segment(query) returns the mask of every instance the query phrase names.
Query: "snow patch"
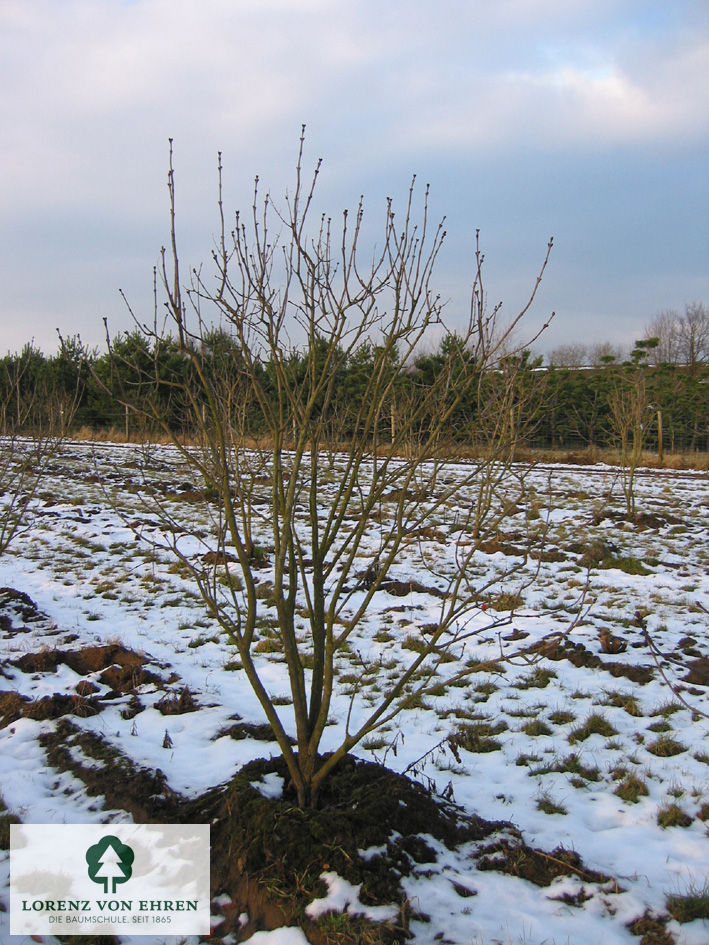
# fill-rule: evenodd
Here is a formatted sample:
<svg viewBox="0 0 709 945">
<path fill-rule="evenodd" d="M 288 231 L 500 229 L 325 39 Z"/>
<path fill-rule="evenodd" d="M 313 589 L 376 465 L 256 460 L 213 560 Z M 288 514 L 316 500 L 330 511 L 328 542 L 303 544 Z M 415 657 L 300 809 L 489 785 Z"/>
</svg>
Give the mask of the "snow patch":
<svg viewBox="0 0 709 945">
<path fill-rule="evenodd" d="M 361 915 L 373 921 L 384 922 L 394 920 L 398 914 L 398 908 L 394 906 L 367 906 L 362 904 L 359 899 L 359 894 L 362 884 L 354 886 L 331 870 L 322 873 L 320 877 L 326 884 L 328 888 L 328 896 L 315 900 L 307 906 L 305 911 L 309 918 L 315 919 L 328 912 L 345 912 L 350 915 Z"/>
<path fill-rule="evenodd" d="M 283 778 L 275 772 L 270 772 L 262 776 L 259 781 L 253 781 L 249 784 L 261 793 L 262 796 L 268 799 L 281 799 L 285 783 Z"/>
</svg>

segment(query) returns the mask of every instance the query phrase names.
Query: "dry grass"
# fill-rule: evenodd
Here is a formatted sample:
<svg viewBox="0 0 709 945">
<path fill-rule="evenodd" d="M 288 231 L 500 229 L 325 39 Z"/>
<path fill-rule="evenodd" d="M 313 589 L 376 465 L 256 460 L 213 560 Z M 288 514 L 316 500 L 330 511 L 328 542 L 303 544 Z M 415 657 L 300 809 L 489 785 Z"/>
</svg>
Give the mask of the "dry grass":
<svg viewBox="0 0 709 945">
<path fill-rule="evenodd" d="M 618 455 L 616 450 L 587 447 L 585 448 L 564 450 L 532 449 L 518 452 L 518 460 L 525 461 L 563 463 L 571 465 L 589 465 L 602 463 L 613 466 L 618 464 Z M 665 452 L 661 464 L 655 451 L 643 451 L 639 465 L 642 468 L 661 468 L 683 470 L 690 469 L 709 470 L 709 454 L 689 451 L 682 453 L 673 453 Z"/>
<path fill-rule="evenodd" d="M 519 449 L 516 455 L 517 460 L 521 462 L 563 463 L 571 465 L 590 465 L 601 463 L 613 466 L 618 464 L 618 455 L 616 450 L 593 447 L 584 447 L 576 449 Z M 129 429 L 127 437 L 125 427 L 121 425 L 96 430 L 84 426 L 70 435 L 72 440 L 123 443 L 166 445 L 172 442 L 172 438 L 163 433 L 149 433 Z M 674 453 L 665 452 L 662 464 L 656 452 L 644 451 L 639 463 L 640 467 L 652 468 L 709 470 L 709 453 L 692 452 Z M 454 455 L 461 460 L 480 458 L 485 452 L 482 448 L 456 446 Z M 197 445 L 195 440 L 189 437 L 179 436 L 179 441 L 185 445 Z M 263 440 L 257 443 L 255 439 L 252 445 L 267 446 Z"/>
<path fill-rule="evenodd" d="M 685 828 L 690 826 L 692 822 L 692 818 L 684 810 L 674 803 L 662 807 L 658 812 L 657 818 L 657 822 L 662 828 L 675 827 L 681 827 Z"/>
<path fill-rule="evenodd" d="M 638 803 L 640 796 L 647 796 L 649 792 L 647 785 L 641 778 L 633 774 L 629 774 L 617 788 L 614 793 L 622 799 L 630 803 Z"/>
<path fill-rule="evenodd" d="M 667 909 L 672 917 L 681 923 L 690 922 L 698 919 L 709 920 L 709 883 L 700 888 L 696 887 L 690 888 L 687 893 L 669 895 L 666 901 Z"/>
</svg>

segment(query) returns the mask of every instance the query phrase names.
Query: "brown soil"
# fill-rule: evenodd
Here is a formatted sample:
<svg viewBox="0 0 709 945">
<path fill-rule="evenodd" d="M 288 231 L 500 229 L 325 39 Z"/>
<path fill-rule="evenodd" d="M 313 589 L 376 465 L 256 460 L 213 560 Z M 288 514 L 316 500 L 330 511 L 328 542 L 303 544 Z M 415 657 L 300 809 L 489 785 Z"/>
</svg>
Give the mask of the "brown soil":
<svg viewBox="0 0 709 945">
<path fill-rule="evenodd" d="M 702 657 L 688 663 L 689 672 L 682 680 L 693 685 L 709 686 L 709 658 Z"/>
<path fill-rule="evenodd" d="M 238 559 L 232 554 L 222 551 L 209 551 L 204 554 L 201 559 L 203 563 L 214 565 L 224 565 L 228 563 L 232 563 L 237 562 Z"/>
<path fill-rule="evenodd" d="M 699 648 L 697 639 L 692 636 L 685 636 L 679 640 L 677 645 L 684 655 L 693 658 L 700 658 L 704 655 Z"/>
<path fill-rule="evenodd" d="M 56 671 L 59 664 L 65 664 L 80 675 L 85 676 L 116 665 L 126 670 L 136 670 L 148 662 L 148 658 L 116 643 L 101 646 L 87 647 L 77 650 L 46 649 L 35 653 L 27 653 L 12 663 L 25 673 L 48 672 Z M 150 681 L 159 681 L 158 677 L 153 677 Z"/>
<path fill-rule="evenodd" d="M 422 835 L 431 835 L 451 849 L 471 840 L 483 840 L 502 830 L 509 839 L 485 847 L 479 867 L 505 871 L 546 887 L 559 875 L 576 875 L 589 884 L 612 884 L 612 891 L 620 891 L 608 876 L 586 869 L 577 853 L 558 849 L 549 854 L 527 847 L 511 824 L 484 821 L 427 792 L 418 784 L 379 765 L 347 758 L 335 771 L 324 787 L 319 810 L 298 809 L 282 760 L 256 761 L 242 769 L 221 799 L 212 823 L 212 879 L 214 895 L 226 892 L 232 899 L 219 935 L 234 930 L 239 941 L 256 931 L 293 923 L 302 926 L 310 942 L 405 942 L 409 915 L 399 880 L 413 869 L 436 861 L 436 855 Z M 360 899 L 365 904 L 403 904 L 397 922 L 379 928 L 379 937 L 368 939 L 362 926 L 340 940 L 329 937 L 304 917 L 304 907 L 311 899 L 326 892 L 319 878 L 324 870 L 333 870 L 353 884 L 361 884 Z M 265 799 L 251 784 L 274 770 L 287 784 L 282 799 Z M 242 911 L 249 911 L 250 924 L 238 931 L 233 919 Z M 383 851 L 365 860 L 359 851 L 378 846 Z"/>
<path fill-rule="evenodd" d="M 586 667 L 603 669 L 615 677 L 623 676 L 641 685 L 648 683 L 653 677 L 653 671 L 651 667 L 640 665 L 634 665 L 603 659 L 591 651 L 580 642 L 565 639 L 558 642 L 552 647 L 545 647 L 544 654 L 549 660 L 556 661 L 566 659 L 577 667 Z"/>
<path fill-rule="evenodd" d="M 258 741 L 271 742 L 275 742 L 275 737 L 271 728 L 267 723 L 250 723 L 236 720 L 235 724 L 220 729 L 214 737 L 215 740 L 221 737 L 228 736 L 234 740 L 254 739 Z M 290 739 L 291 744 L 296 744 L 295 739 Z"/>
<path fill-rule="evenodd" d="M 283 760 L 254 761 L 240 770 L 229 785 L 217 788 L 192 801 L 171 792 L 163 772 L 140 767 L 93 732 L 84 731 L 67 718 L 61 718 L 53 731 L 39 736 L 51 768 L 71 772 L 105 808 L 129 811 L 136 822 L 186 822 L 211 824 L 211 880 L 213 897 L 227 893 L 232 902 L 222 909 L 217 941 L 230 932 L 241 942 L 258 930 L 298 924 L 313 945 L 391 945 L 408 941 L 411 911 L 399 882 L 414 869 L 434 864 L 437 856 L 424 836 L 431 835 L 451 849 L 471 841 L 487 842 L 475 856 L 479 868 L 504 871 L 545 887 L 561 874 L 579 876 L 585 884 L 603 885 L 607 892 L 619 890 L 608 876 L 587 869 L 578 854 L 559 848 L 549 853 L 528 847 L 510 823 L 487 822 L 426 791 L 422 786 L 381 766 L 347 757 L 335 770 L 322 789 L 319 809 L 298 809 Z M 354 884 L 361 884 L 360 899 L 365 905 L 393 904 L 399 907 L 397 919 L 384 925 L 353 917 L 330 930 L 325 919 L 313 924 L 304 914 L 306 904 L 327 892 L 319 876 L 330 869 Z M 273 771 L 281 776 L 285 787 L 281 799 L 267 799 L 252 785 Z M 375 847 L 382 851 L 366 859 L 360 852 Z M 250 923 L 240 928 L 238 916 L 247 911 Z M 505 838 L 492 841 L 492 835 L 502 833 Z M 576 906 L 590 895 L 585 891 Z"/>
<path fill-rule="evenodd" d="M 95 733 L 84 731 L 65 718 L 58 722 L 55 731 L 39 736 L 50 766 L 58 771 L 68 771 L 84 783 L 87 793 L 101 799 L 106 808 L 127 810 L 137 822 L 186 822 L 211 824 L 211 880 L 213 896 L 227 893 L 232 903 L 223 910 L 224 922 L 219 925 L 219 939 L 231 931 L 240 942 L 259 929 L 271 929 L 287 924 L 301 925 L 313 945 L 328 943 L 387 945 L 405 942 L 409 908 L 402 904 L 400 917 L 387 926 L 352 918 L 345 937 L 337 938 L 305 917 L 304 908 L 311 899 L 327 893 L 319 875 L 329 869 L 361 886 L 360 899 L 365 904 L 404 903 L 399 879 L 418 864 L 435 863 L 436 854 L 420 835 L 429 833 L 451 847 L 470 840 L 483 839 L 507 824 L 487 823 L 426 792 L 420 785 L 377 765 L 348 758 L 337 768 L 323 789 L 319 810 L 298 809 L 283 760 L 255 761 L 243 768 L 228 787 L 212 790 L 196 800 L 188 800 L 169 790 L 164 774 L 138 766 Z M 266 799 L 251 785 L 272 771 L 280 774 L 286 785 L 282 799 Z M 381 846 L 382 852 L 366 860 L 359 851 Z M 245 911 L 251 917 L 248 925 L 240 928 L 238 918 Z"/>
<path fill-rule="evenodd" d="M 82 679 L 76 685 L 74 694 L 58 693 L 33 700 L 14 691 L 0 691 L 0 727 L 4 727 L 22 717 L 38 720 L 55 719 L 68 715 L 85 717 L 98 714 L 103 708 L 106 701 L 131 693 L 134 697 L 131 704 L 124 712 L 124 717 L 129 718 L 142 708 L 135 692 L 137 687 L 146 684 L 165 685 L 160 676 L 144 668 L 149 658 L 117 644 L 103 646 L 85 647 L 79 650 L 47 649 L 29 653 L 7 663 L 27 674 L 54 673 L 60 664 L 67 665 L 81 676 L 98 675 L 98 680 L 110 690 L 106 693 L 97 697 L 98 686 L 89 679 Z M 179 695 L 165 697 L 166 712 L 190 711 L 197 707 L 186 687 Z"/>
<path fill-rule="evenodd" d="M 149 658 L 115 643 L 101 646 L 90 647 L 69 651 L 52 651 L 48 654 L 29 654 L 16 663 L 25 672 L 38 671 L 29 668 L 36 659 L 38 663 L 47 660 L 45 671 L 55 670 L 58 663 L 64 663 L 80 675 L 88 675 L 103 670 L 98 677 L 100 682 L 108 686 L 118 694 L 122 694 L 134 691 L 139 685 L 150 684 L 162 685 L 163 681 L 160 676 L 142 667 L 149 662 Z M 23 659 L 25 664 L 21 665 Z"/>
<path fill-rule="evenodd" d="M 13 692 L 0 692 L 0 728 L 5 727 L 21 717 L 37 720 L 55 719 L 68 714 L 86 717 L 98 714 L 103 708 L 96 699 L 88 699 L 81 696 L 56 693 L 51 696 L 45 696 L 35 701 Z"/>
<path fill-rule="evenodd" d="M 623 652 L 627 649 L 627 642 L 612 634 L 607 628 L 602 628 L 599 634 L 600 645 L 603 653 L 612 655 Z"/>
<path fill-rule="evenodd" d="M 645 914 L 631 923 L 628 927 L 632 934 L 640 937 L 639 945 L 675 945 L 676 940 L 673 935 L 668 932 L 665 926 L 670 917 L 665 916 L 653 917 L 648 913 Z"/>
<path fill-rule="evenodd" d="M 519 836 L 512 839 L 504 838 L 481 850 L 477 865 L 480 870 L 494 870 L 525 879 L 541 887 L 549 886 L 559 876 L 577 876 L 586 882 L 597 884 L 613 883 L 612 892 L 622 891 L 607 875 L 585 868 L 580 856 L 575 852 L 558 846 L 551 854 L 527 846 Z"/>
<path fill-rule="evenodd" d="M 679 525 L 685 525 L 685 522 L 680 518 L 664 510 L 662 516 L 655 513 L 642 512 L 638 512 L 635 517 L 635 524 L 642 529 L 649 529 L 656 530 L 665 526 L 670 525 L 674 526 Z"/>
<path fill-rule="evenodd" d="M 322 790 L 319 810 L 298 809 L 282 760 L 256 761 L 241 770 L 224 796 L 212 828 L 212 879 L 215 896 L 226 891 L 233 901 L 219 935 L 233 929 L 231 916 L 248 910 L 251 922 L 237 934 L 247 939 L 254 931 L 289 924 L 301 925 L 312 943 L 325 941 L 319 928 L 304 917 L 304 908 L 311 899 L 326 893 L 319 877 L 324 870 L 333 870 L 353 884 L 362 884 L 360 899 L 364 904 L 403 903 L 400 877 L 409 874 L 415 865 L 435 862 L 435 853 L 420 835 L 429 833 L 451 847 L 468 840 L 482 839 L 501 826 L 469 815 L 425 791 L 420 785 L 379 765 L 347 758 L 335 771 Z M 258 782 L 264 774 L 276 771 L 287 785 L 281 800 L 265 799 L 251 782 Z M 397 922 L 381 929 L 375 942 L 403 942 L 406 938 L 407 915 L 404 907 Z M 368 942 L 361 926 L 342 942 Z M 359 851 L 378 846 L 383 851 L 366 860 Z"/>
<path fill-rule="evenodd" d="M 13 667 L 30 674 L 55 672 L 62 663 L 84 677 L 94 676 L 111 690 L 101 697 L 92 679 L 81 679 L 72 695 L 58 693 L 34 701 L 15 692 L 0 692 L 0 716 L 6 725 L 21 717 L 58 720 L 53 730 L 39 736 L 50 767 L 78 778 L 100 808 L 128 811 L 136 822 L 211 823 L 212 895 L 227 894 L 231 899 L 215 942 L 231 932 L 241 942 L 257 931 L 290 924 L 302 927 L 312 945 L 392 945 L 408 940 L 411 909 L 402 891 L 401 878 L 420 866 L 435 863 L 437 855 L 425 838 L 429 834 L 451 849 L 474 840 L 486 844 L 475 856 L 479 868 L 499 870 L 547 887 L 559 875 L 576 875 L 586 884 L 611 884 L 609 877 L 586 869 L 577 854 L 558 848 L 551 853 L 529 848 L 511 824 L 487 822 L 428 792 L 418 784 L 381 766 L 347 757 L 324 784 L 318 810 L 298 808 L 283 760 L 257 761 L 245 766 L 230 783 L 191 801 L 172 792 L 162 771 L 141 767 L 94 732 L 83 731 L 69 716 L 95 714 L 103 709 L 103 701 L 126 693 L 133 696 L 123 715 L 128 718 L 142 709 L 136 688 L 146 683 L 164 684 L 147 666 L 148 657 L 114 644 L 79 649 L 56 648 L 27 653 L 12 663 Z M 365 905 L 394 904 L 399 908 L 398 918 L 385 926 L 357 917 L 329 929 L 326 921 L 310 922 L 303 911 L 309 901 L 327 892 L 319 876 L 329 869 L 361 888 L 359 897 Z M 568 658 L 577 665 L 599 665 L 612 672 L 616 665 L 625 676 L 640 668 L 605 662 L 581 645 L 567 641 L 557 647 L 551 659 Z M 184 712 L 198 707 L 187 687 L 162 699 L 165 714 Z M 281 799 L 266 799 L 252 784 L 275 771 L 286 785 Z M 272 736 L 238 719 L 222 733 L 235 738 Z M 37 609 L 27 596 L 12 592 L 18 608 L 27 608 L 21 619 L 30 622 Z M 413 582 L 397 582 L 397 591 L 418 589 Z M 381 851 L 366 859 L 360 851 L 375 847 Z M 249 924 L 240 928 L 238 916 L 247 911 Z M 665 945 L 665 940 L 648 938 L 643 945 Z M 460 896 L 472 894 L 461 886 Z M 18 620 L 14 610 L 10 626 Z"/>
<path fill-rule="evenodd" d="M 200 707 L 194 698 L 188 686 L 184 686 L 181 691 L 172 693 L 167 693 L 155 704 L 155 708 L 164 715 L 177 715 L 195 711 Z"/>
<path fill-rule="evenodd" d="M 385 591 L 393 596 L 402 597 L 407 596 L 412 593 L 424 593 L 439 598 L 446 597 L 446 591 L 433 586 L 426 586 L 415 580 L 404 581 L 388 577 L 379 584 L 378 590 Z M 378 562 L 373 562 L 366 570 L 359 572 L 356 576 L 358 587 L 369 590 L 380 576 Z"/>
<path fill-rule="evenodd" d="M 215 491 L 210 489 L 200 490 L 188 488 L 178 492 L 172 491 L 165 492 L 165 498 L 174 500 L 178 500 L 193 503 L 200 503 L 214 501 L 217 497 Z"/>
<path fill-rule="evenodd" d="M 412 593 L 422 593 L 439 598 L 443 598 L 447 595 L 445 591 L 433 586 L 426 586 L 415 580 L 406 581 L 402 581 L 394 579 L 388 579 L 381 583 L 379 590 L 385 591 L 391 595 L 400 597 L 407 596 Z"/>
<path fill-rule="evenodd" d="M 143 768 L 109 745 L 96 733 L 82 730 L 67 718 L 58 720 L 55 730 L 39 735 L 39 743 L 46 752 L 48 764 L 58 772 L 68 771 L 83 782 L 89 795 L 102 798 L 106 808 L 125 810 L 139 823 L 183 821 L 182 812 L 185 802 L 169 788 L 164 774 L 159 770 Z"/>
<path fill-rule="evenodd" d="M 528 638 L 530 636 L 529 632 L 520 630 L 519 628 L 514 628 L 509 634 L 502 635 L 502 639 L 506 641 L 516 641 Z"/>
<path fill-rule="evenodd" d="M 35 603 L 27 594 L 8 587 L 1 587 L 0 592 L 0 633 L 9 637 L 41 627 L 47 634 L 57 629 L 48 616 L 40 611 Z"/>
<path fill-rule="evenodd" d="M 67 718 L 58 721 L 55 732 L 42 734 L 40 742 L 53 769 L 70 772 L 109 809 L 127 810 L 137 822 L 210 822 L 212 851 L 211 880 L 214 897 L 225 893 L 232 899 L 219 926 L 219 938 L 232 931 L 239 942 L 257 931 L 294 923 L 303 928 L 312 945 L 328 943 L 390 945 L 407 941 L 410 912 L 399 881 L 413 869 L 436 861 L 436 854 L 424 837 L 430 834 L 450 848 L 504 831 L 506 839 L 486 844 L 479 857 L 479 868 L 500 870 L 547 887 L 559 875 L 577 875 L 590 884 L 608 884 L 609 877 L 586 869 L 577 853 L 558 849 L 549 854 L 526 846 L 518 832 L 507 823 L 484 821 L 427 792 L 421 785 L 378 765 L 347 757 L 322 789 L 319 809 L 298 809 L 283 760 L 255 761 L 243 767 L 228 787 L 213 790 L 195 800 L 187 800 L 169 790 L 163 772 L 144 769 L 104 742 L 99 735 L 81 730 Z M 385 926 L 353 918 L 335 939 L 324 923 L 311 923 L 303 912 L 309 901 L 327 892 L 319 876 L 330 869 L 354 884 L 361 884 L 360 899 L 365 904 L 402 904 L 397 919 Z M 282 776 L 285 788 L 281 799 L 264 798 L 253 784 L 272 771 Z M 364 859 L 360 851 L 380 847 L 378 854 Z M 248 911 L 249 924 L 240 928 L 237 917 Z"/>
<path fill-rule="evenodd" d="M 506 535 L 501 534 L 496 537 L 480 543 L 479 549 L 482 553 L 490 555 L 501 553 L 507 556 L 518 557 L 526 557 L 528 551 L 522 546 L 517 546 L 509 542 Z"/>
</svg>

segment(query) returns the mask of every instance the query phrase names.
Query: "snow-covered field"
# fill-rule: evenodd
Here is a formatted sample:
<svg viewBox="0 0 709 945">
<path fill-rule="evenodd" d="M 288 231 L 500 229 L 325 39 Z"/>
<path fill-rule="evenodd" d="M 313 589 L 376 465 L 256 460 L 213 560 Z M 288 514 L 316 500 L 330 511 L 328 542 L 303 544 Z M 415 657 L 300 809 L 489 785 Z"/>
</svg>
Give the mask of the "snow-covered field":
<svg viewBox="0 0 709 945">
<path fill-rule="evenodd" d="M 431 922 L 413 921 L 414 942 L 489 945 L 619 945 L 641 942 L 628 927 L 642 915 L 667 915 L 667 896 L 709 891 L 709 699 L 709 476 L 692 472 L 642 471 L 636 488 L 641 524 L 624 522 L 617 474 L 612 468 L 553 466 L 531 472 L 533 509 L 514 511 L 497 540 L 475 555 L 473 579 L 481 584 L 514 561 L 527 528 L 549 529 L 541 558 L 531 557 L 477 616 L 488 622 L 522 590 L 509 624 L 481 635 L 466 653 L 487 660 L 572 623 L 589 577 L 582 617 L 565 644 L 544 662 L 514 661 L 498 673 L 477 673 L 445 693 L 428 696 L 355 752 L 418 778 L 485 819 L 512 821 L 529 845 L 550 853 L 561 848 L 579 853 L 586 868 L 613 878 L 608 883 L 587 882 L 582 871 L 543 887 L 497 871 L 478 869 L 470 849 L 449 850 L 431 839 L 439 860 L 402 880 L 408 898 Z M 182 552 L 200 556 L 213 545 L 206 505 L 179 499 L 187 473 L 169 448 L 69 444 L 45 475 L 27 529 L 0 560 L 0 586 L 27 593 L 46 620 L 23 622 L 20 603 L 0 591 L 0 690 L 38 701 L 62 693 L 77 699 L 77 683 L 88 678 L 64 661 L 47 667 L 26 658 L 50 649 L 79 650 L 111 643 L 148 656 L 159 681 L 138 681 L 134 694 L 106 700 L 97 715 L 73 706 L 71 724 L 91 732 L 142 767 L 162 770 L 172 791 L 191 797 L 227 781 L 243 763 L 278 753 L 274 741 L 219 735 L 237 715 L 246 724 L 263 724 L 263 714 L 229 646 L 163 543 L 161 523 L 144 499 L 143 476 L 162 485 L 165 502 L 192 525 Z M 26 700 L 0 720 L 0 795 L 8 812 L 27 823 L 113 822 L 131 818 L 125 811 L 107 810 L 74 772 L 53 768 L 39 739 L 59 725 L 59 718 L 32 718 Z M 380 590 L 357 642 L 367 653 L 410 654 L 412 636 L 436 619 L 441 600 L 421 589 L 399 597 Z M 348 712 L 364 712 L 385 682 L 385 670 L 361 680 L 351 706 L 356 645 L 338 667 L 342 680 L 322 749 L 335 747 Z M 258 656 L 263 679 L 289 720 L 287 673 L 276 647 L 264 646 Z M 677 944 L 709 944 L 709 920 L 670 921 L 666 929 Z M 444 559 L 456 516 L 452 514 L 416 552 Z M 294 929 L 253 935 L 252 945 L 303 943 L 302 933 Z M 199 710 L 164 714 L 166 692 L 178 698 L 187 686 Z M 8 900 L 9 856 L 0 850 L 0 904 Z M 354 893 L 330 876 L 333 902 L 357 901 Z M 444 742 L 454 732 L 461 733 L 457 759 Z M 9 941 L 7 911 L 0 911 L 0 940 Z M 416 581 L 403 559 L 395 576 Z M 111 687 L 90 676 L 99 698 Z"/>
</svg>

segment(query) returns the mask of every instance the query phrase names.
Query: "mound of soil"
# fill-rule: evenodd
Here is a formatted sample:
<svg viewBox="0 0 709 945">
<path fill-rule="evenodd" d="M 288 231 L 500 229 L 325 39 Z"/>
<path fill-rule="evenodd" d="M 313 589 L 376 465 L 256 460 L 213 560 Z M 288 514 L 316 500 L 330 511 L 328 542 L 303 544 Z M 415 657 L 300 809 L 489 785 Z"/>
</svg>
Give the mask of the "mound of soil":
<svg viewBox="0 0 709 945">
<path fill-rule="evenodd" d="M 634 935 L 640 937 L 639 945 L 675 945 L 676 941 L 673 935 L 667 931 L 666 924 L 669 920 L 668 915 L 654 916 L 646 912 L 643 916 L 635 920 L 628 925 L 629 931 Z"/>
<path fill-rule="evenodd" d="M 201 490 L 193 488 L 187 488 L 181 491 L 165 491 L 165 498 L 173 500 L 178 500 L 191 503 L 197 503 L 214 502 L 218 500 L 218 495 L 214 489 L 207 489 Z"/>
<path fill-rule="evenodd" d="M 58 772 L 69 772 L 82 781 L 89 795 L 103 798 L 105 808 L 129 811 L 137 823 L 185 822 L 184 812 L 188 803 L 168 787 L 166 778 L 162 771 L 141 767 L 103 740 L 97 733 L 83 730 L 66 718 L 61 718 L 53 731 L 41 733 L 39 743 L 46 753 L 48 764 Z M 206 822 L 205 818 L 195 822 Z"/>
<path fill-rule="evenodd" d="M 162 684 L 163 680 L 155 674 L 143 668 L 149 661 L 148 657 L 128 649 L 119 644 L 115 643 L 106 645 L 87 647 L 77 650 L 43 650 L 33 653 L 27 653 L 11 663 L 24 673 L 55 672 L 60 663 L 66 665 L 83 677 L 100 672 L 99 680 L 118 694 L 122 694 L 134 691 L 136 687 L 147 683 Z"/>
<path fill-rule="evenodd" d="M 210 551 L 201 556 L 202 563 L 216 565 L 224 565 L 228 563 L 234 563 L 238 561 L 238 558 L 230 553 L 222 551 Z"/>
<path fill-rule="evenodd" d="M 709 658 L 705 657 L 701 657 L 688 663 L 688 673 L 682 680 L 693 685 L 698 685 L 706 687 L 709 686 Z"/>
<path fill-rule="evenodd" d="M 523 545 L 519 546 L 510 541 L 510 537 L 514 540 L 515 537 L 522 538 L 523 536 L 509 536 L 500 532 L 497 536 L 481 543 L 479 546 L 479 551 L 485 554 L 490 555 L 501 553 L 507 556 L 516 557 L 526 557 L 527 551 Z"/>
<path fill-rule="evenodd" d="M 15 692 L 1 691 L 0 696 L 0 729 L 23 717 L 39 721 L 59 718 L 68 714 L 85 717 L 98 714 L 102 707 L 97 700 L 77 695 L 72 695 L 57 693 L 34 700 Z"/>
<path fill-rule="evenodd" d="M 212 821 L 212 884 L 214 896 L 225 893 L 232 899 L 219 930 L 220 936 L 232 930 L 239 942 L 257 931 L 297 923 L 312 943 L 331 941 L 303 915 L 306 904 L 327 892 L 319 876 L 329 869 L 360 888 L 360 901 L 366 905 L 401 904 L 398 921 L 377 929 L 377 938 L 367 938 L 361 928 L 342 940 L 343 945 L 365 942 L 398 943 L 407 942 L 409 911 L 400 881 L 415 868 L 436 862 L 436 855 L 426 838 L 433 837 L 451 850 L 468 841 L 490 841 L 476 856 L 479 868 L 504 871 L 546 887 L 561 875 L 577 876 L 588 884 L 611 884 L 611 891 L 621 891 L 608 876 L 586 869 L 578 853 L 559 848 L 550 854 L 528 847 L 517 830 L 508 823 L 486 821 L 425 790 L 422 786 L 379 765 L 347 757 L 323 786 L 319 810 L 298 809 L 283 760 L 255 761 L 243 768 L 222 797 Z M 284 780 L 284 794 L 278 799 L 264 797 L 257 788 L 264 776 L 276 773 Z M 250 924 L 239 929 L 237 916 L 247 911 Z M 492 835 L 504 832 L 503 841 L 492 841 Z"/>
<path fill-rule="evenodd" d="M 0 691 L 0 727 L 7 726 L 21 717 L 37 720 L 55 719 L 68 715 L 85 717 L 97 714 L 104 708 L 104 702 L 128 694 L 134 695 L 133 703 L 124 712 L 124 717 L 130 718 L 143 708 L 135 693 L 137 687 L 146 684 L 164 685 L 162 678 L 144 667 L 149 658 L 117 644 L 86 647 L 79 650 L 47 649 L 27 653 L 15 660 L 6 663 L 27 674 L 54 673 L 60 664 L 67 665 L 82 677 L 98 674 L 98 681 L 110 689 L 101 696 L 94 696 L 99 687 L 88 679 L 79 680 L 73 693 L 57 693 L 34 700 L 15 691 Z M 186 687 L 180 696 L 165 696 L 165 712 L 193 711 L 197 706 Z M 23 607 L 28 605 L 21 600 Z"/>
<path fill-rule="evenodd" d="M 225 892 L 233 900 L 220 927 L 220 935 L 233 930 L 240 941 L 259 929 L 270 929 L 286 924 L 300 924 L 312 942 L 320 942 L 318 928 L 304 918 L 304 907 L 313 899 L 327 894 L 320 875 L 329 869 L 356 885 L 361 884 L 360 899 L 363 904 L 400 904 L 404 899 L 400 881 L 416 864 L 433 863 L 437 857 L 423 835 L 431 835 L 452 848 L 465 841 L 483 839 L 504 825 L 488 822 L 464 812 L 405 777 L 375 764 L 347 757 L 322 788 L 318 810 L 298 808 L 283 760 L 254 761 L 243 768 L 229 787 L 212 822 L 212 883 L 215 896 Z M 281 799 L 263 797 L 257 786 L 265 775 L 279 774 L 285 786 Z M 382 930 L 380 942 L 402 942 L 406 940 L 406 917 L 404 909 L 399 921 Z M 237 916 L 248 911 L 249 925 L 239 929 Z M 366 857 L 360 852 L 374 848 L 378 852 Z"/>
<path fill-rule="evenodd" d="M 563 639 L 555 642 L 553 646 L 545 646 L 544 655 L 549 659 L 553 661 L 567 660 L 576 667 L 600 668 L 608 672 L 614 677 L 625 677 L 641 685 L 645 685 L 652 679 L 654 674 L 651 667 L 640 665 L 635 665 L 614 661 L 605 660 L 587 648 L 579 641 L 572 641 L 568 639 Z"/>
<path fill-rule="evenodd" d="M 633 522 L 642 529 L 649 529 L 656 530 L 669 525 L 675 526 L 686 524 L 682 519 L 664 510 L 662 516 L 651 512 L 637 512 Z"/>
<path fill-rule="evenodd" d="M 219 730 L 213 738 L 215 740 L 221 737 L 227 736 L 237 741 L 248 739 L 267 742 L 275 742 L 275 738 L 272 728 L 266 723 L 250 723 L 237 720 L 234 724 L 225 727 Z M 292 737 L 288 739 L 292 745 L 296 744 L 295 740 Z"/>
<path fill-rule="evenodd" d="M 407 596 L 412 593 L 420 593 L 443 599 L 446 595 L 445 591 L 432 586 L 426 586 L 415 580 L 403 581 L 393 579 L 389 579 L 382 582 L 379 589 L 397 597 Z"/>
<path fill-rule="evenodd" d="M 610 877 L 584 867 L 581 858 L 576 852 L 560 847 L 549 853 L 527 846 L 519 836 L 512 838 L 504 838 L 481 850 L 478 860 L 478 868 L 482 870 L 494 870 L 525 879 L 541 887 L 549 886 L 557 877 L 571 875 L 580 877 L 584 881 L 596 884 L 605 884 L 612 881 Z M 616 886 L 613 891 L 617 892 L 621 890 Z"/>
<path fill-rule="evenodd" d="M 170 790 L 163 772 L 138 765 L 94 732 L 85 731 L 65 717 L 39 738 L 51 768 L 72 773 L 105 809 L 128 811 L 136 822 L 210 823 L 211 827 L 211 896 L 220 897 L 222 917 L 214 942 L 231 933 L 235 942 L 249 938 L 255 931 L 289 925 L 301 927 L 312 945 L 401 945 L 411 938 L 407 927 L 412 914 L 401 885 L 402 877 L 436 862 L 431 836 L 450 849 L 471 841 L 480 841 L 480 848 L 469 855 L 480 869 L 500 870 L 546 887 L 561 875 L 577 876 L 586 884 L 611 884 L 609 891 L 620 891 L 608 876 L 588 870 L 575 852 L 558 849 L 549 854 L 526 846 L 519 832 L 507 822 L 488 822 L 425 790 L 421 785 L 382 766 L 347 756 L 321 789 L 319 809 L 299 809 L 283 759 L 253 761 L 240 770 L 228 786 L 221 786 L 191 801 Z M 331 870 L 360 888 L 359 899 L 365 905 L 393 904 L 399 907 L 399 918 L 385 925 L 352 916 L 334 935 L 325 922 L 310 922 L 304 907 L 328 892 L 320 876 Z M 259 789 L 267 775 L 270 787 L 276 774 L 284 787 L 279 798 L 264 796 Z M 243 926 L 238 918 L 246 912 L 250 920 Z M 471 894 L 461 887 L 461 895 Z"/>
</svg>

